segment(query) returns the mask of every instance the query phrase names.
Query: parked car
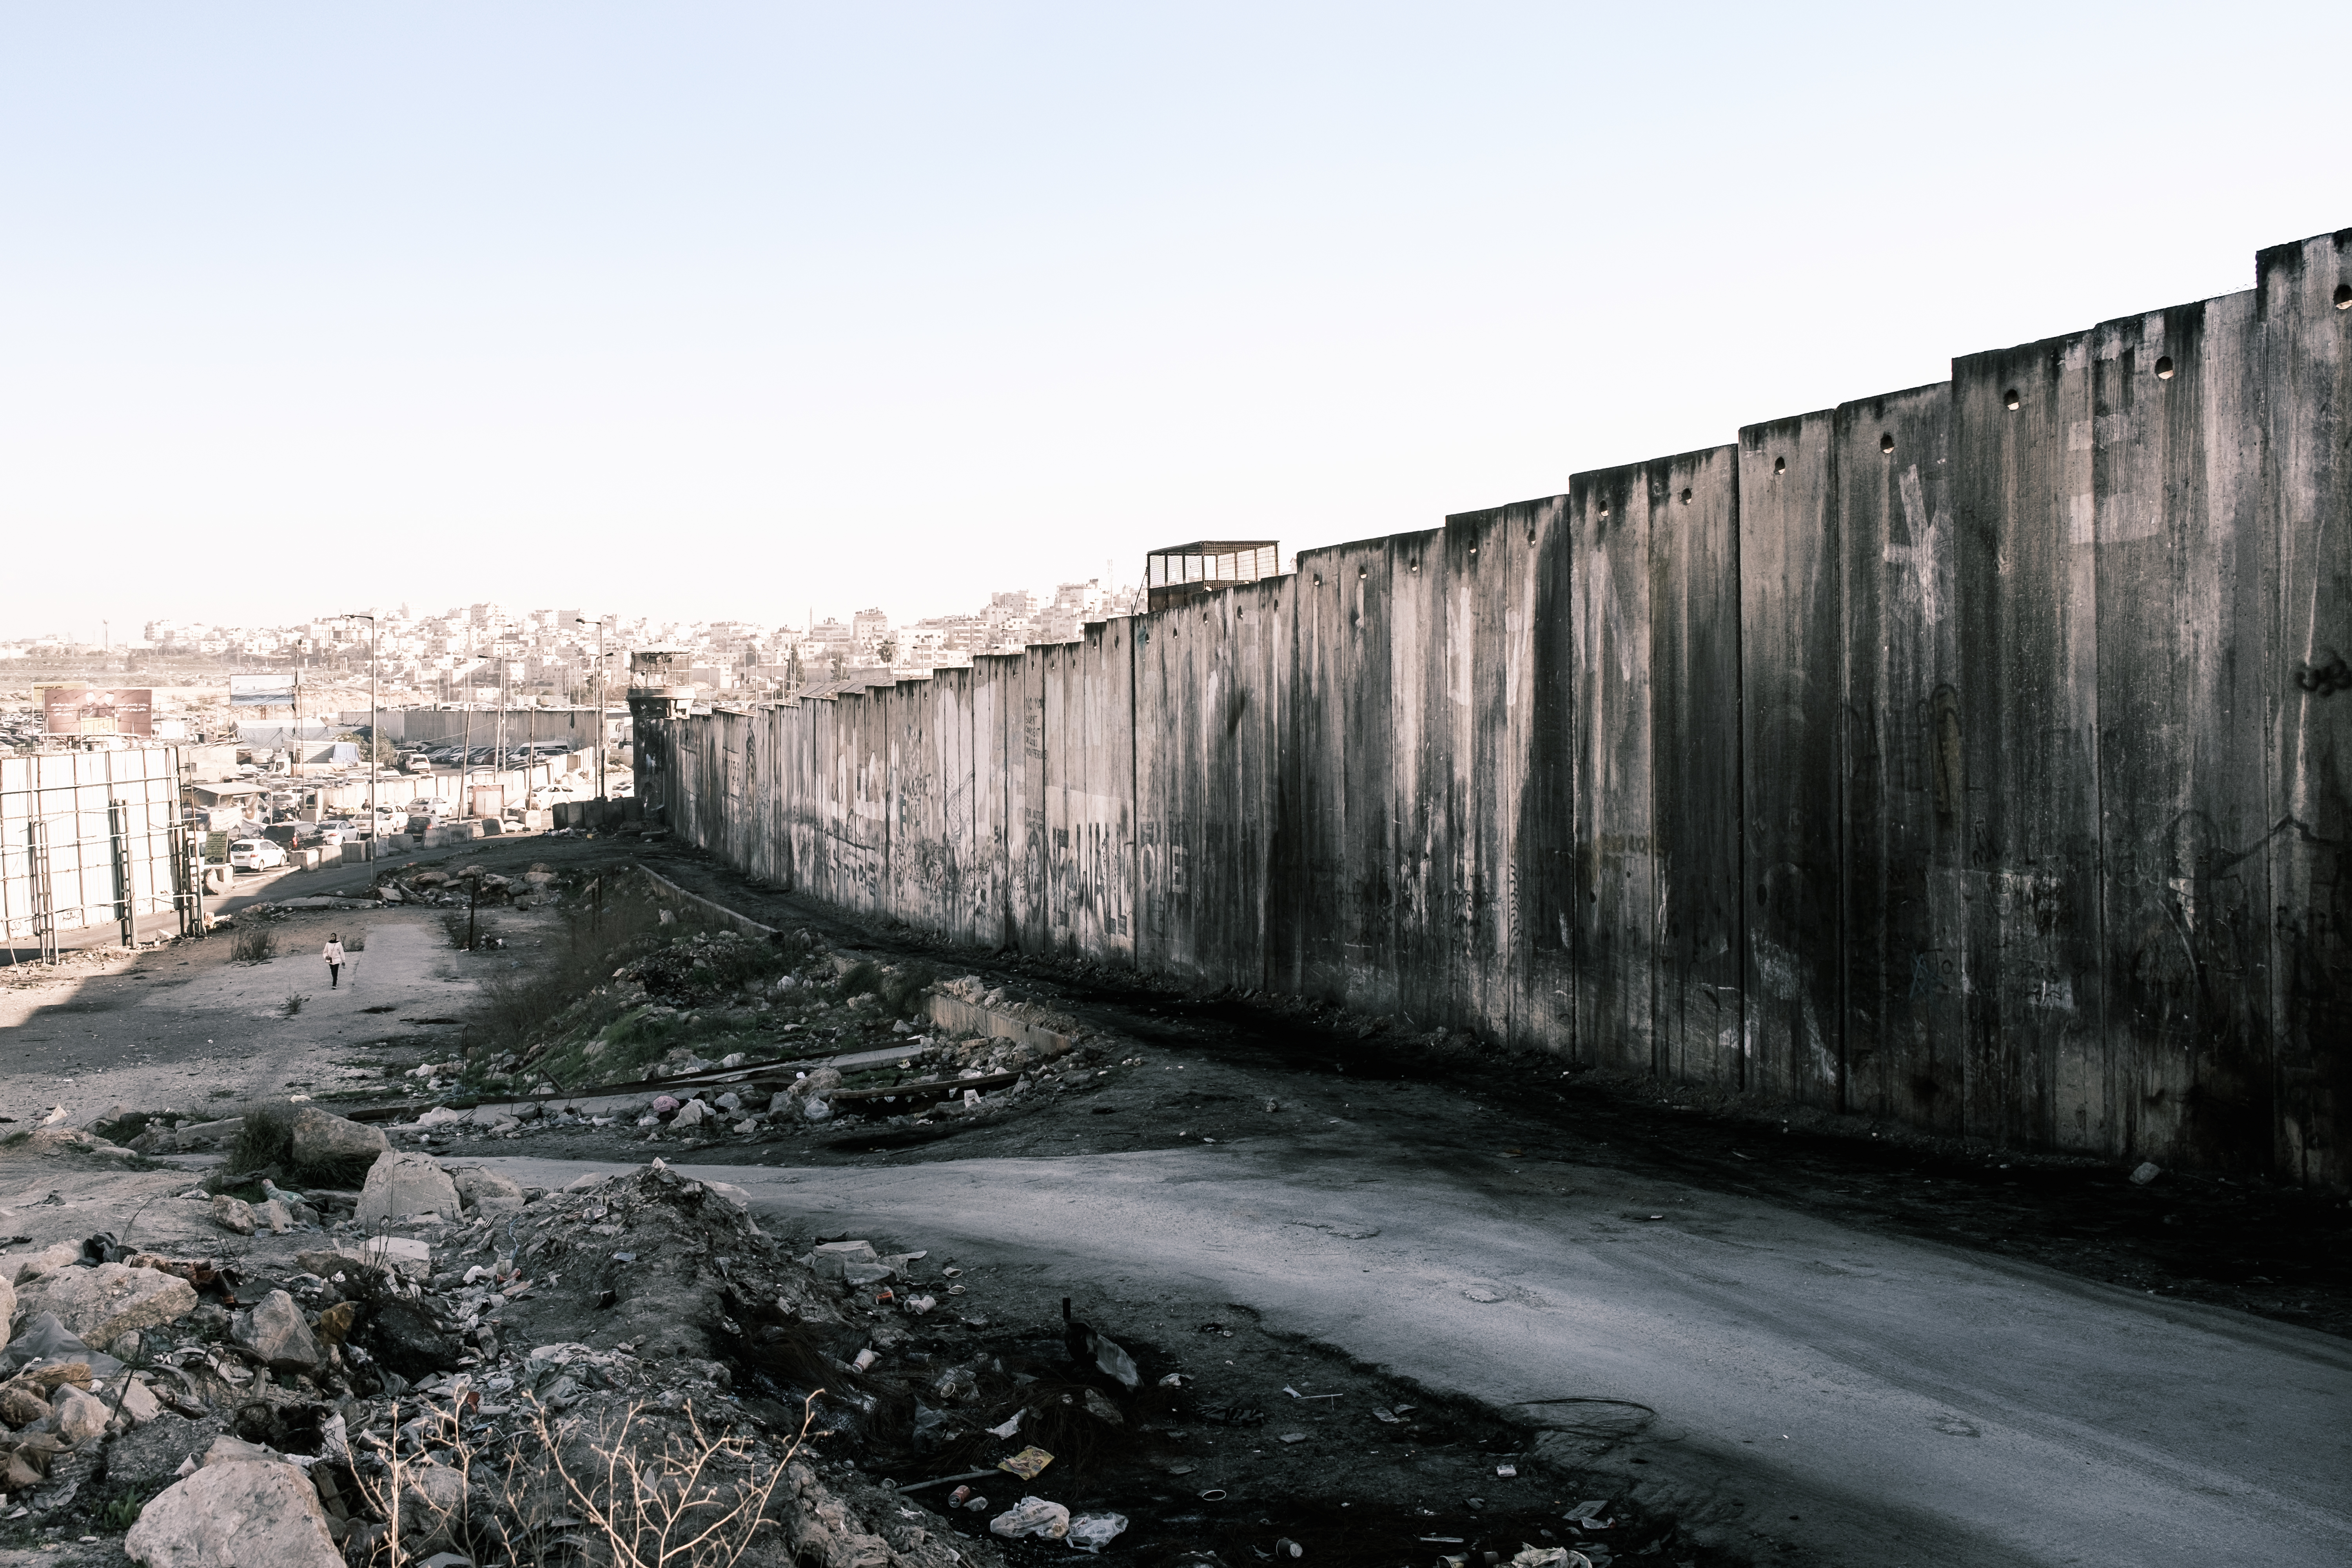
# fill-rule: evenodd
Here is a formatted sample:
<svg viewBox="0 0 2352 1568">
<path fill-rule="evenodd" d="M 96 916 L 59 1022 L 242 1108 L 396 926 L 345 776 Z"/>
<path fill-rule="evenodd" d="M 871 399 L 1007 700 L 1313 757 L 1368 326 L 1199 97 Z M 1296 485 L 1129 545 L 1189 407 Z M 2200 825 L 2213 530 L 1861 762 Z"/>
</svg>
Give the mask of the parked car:
<svg viewBox="0 0 2352 1568">
<path fill-rule="evenodd" d="M 288 859 L 286 852 L 277 844 L 266 838 L 235 840 L 229 850 L 229 865 L 236 869 L 258 871 L 285 866 Z"/>
</svg>

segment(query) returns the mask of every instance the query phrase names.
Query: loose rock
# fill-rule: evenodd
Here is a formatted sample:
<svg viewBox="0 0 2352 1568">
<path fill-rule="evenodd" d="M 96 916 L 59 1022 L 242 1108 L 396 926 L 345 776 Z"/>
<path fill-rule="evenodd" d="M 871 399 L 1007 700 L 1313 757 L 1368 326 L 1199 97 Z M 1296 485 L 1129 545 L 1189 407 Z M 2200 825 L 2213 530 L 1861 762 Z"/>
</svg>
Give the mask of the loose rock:
<svg viewBox="0 0 2352 1568">
<path fill-rule="evenodd" d="M 290 1129 L 290 1152 L 296 1166 L 308 1169 L 372 1162 L 390 1146 L 387 1137 L 380 1129 L 348 1120 L 308 1105 L 296 1111 Z"/>
<path fill-rule="evenodd" d="M 198 1295 L 189 1280 L 154 1268 L 110 1262 L 92 1268 L 62 1268 L 26 1289 L 21 1305 L 27 1315 L 49 1312 L 86 1345 L 107 1344 L 122 1335 L 174 1322 L 195 1308 Z"/>
<path fill-rule="evenodd" d="M 281 1289 L 270 1291 L 252 1310 L 236 1315 L 231 1331 L 232 1342 L 253 1352 L 275 1372 L 314 1372 L 325 1360 L 304 1316 L 289 1294 Z"/>
<path fill-rule="evenodd" d="M 147 1503 L 123 1542 L 129 1558 L 150 1568 L 341 1568 L 342 1558 L 334 1542 L 314 1486 L 298 1467 L 275 1461 L 242 1460 L 204 1467 Z"/>
<path fill-rule="evenodd" d="M 370 1169 L 357 1206 L 356 1218 L 363 1227 L 373 1227 L 429 1211 L 455 1220 L 463 1209 L 452 1177 L 426 1154 L 386 1151 Z"/>
</svg>

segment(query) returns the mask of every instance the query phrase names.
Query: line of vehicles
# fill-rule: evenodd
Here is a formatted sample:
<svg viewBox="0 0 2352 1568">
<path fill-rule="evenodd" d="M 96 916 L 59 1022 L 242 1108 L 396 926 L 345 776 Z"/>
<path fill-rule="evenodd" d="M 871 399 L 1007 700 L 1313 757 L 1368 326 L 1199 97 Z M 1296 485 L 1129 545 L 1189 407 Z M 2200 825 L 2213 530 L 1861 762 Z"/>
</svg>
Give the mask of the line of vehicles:
<svg viewBox="0 0 2352 1568">
<path fill-rule="evenodd" d="M 520 769 L 577 749 L 575 742 L 551 741 L 499 750 L 494 745 L 475 746 L 449 745 L 408 750 L 400 753 L 398 764 L 403 772 L 412 773 L 423 773 L 433 767 L 464 766 Z"/>
</svg>

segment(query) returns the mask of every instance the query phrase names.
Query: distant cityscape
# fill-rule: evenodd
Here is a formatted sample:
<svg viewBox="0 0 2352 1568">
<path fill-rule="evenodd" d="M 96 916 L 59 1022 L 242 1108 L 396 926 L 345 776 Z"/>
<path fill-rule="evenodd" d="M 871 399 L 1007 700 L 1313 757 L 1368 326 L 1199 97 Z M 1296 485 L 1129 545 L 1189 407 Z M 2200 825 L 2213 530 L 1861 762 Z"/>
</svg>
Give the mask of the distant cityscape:
<svg viewBox="0 0 2352 1568">
<path fill-rule="evenodd" d="M 429 702 L 509 701 L 534 698 L 576 702 L 591 700 L 600 657 L 611 693 L 626 685 L 628 654 L 654 647 L 675 654 L 671 664 L 704 690 L 784 694 L 815 686 L 926 676 L 934 669 L 969 665 L 975 657 L 1078 639 L 1086 624 L 1139 612 L 1144 590 L 1096 579 L 1059 584 L 1048 592 L 1000 590 L 970 613 L 931 616 L 899 625 L 880 606 L 779 626 L 744 620 L 682 622 L 615 615 L 600 618 L 583 608 L 515 610 L 490 602 L 422 613 L 406 605 L 368 612 L 375 617 L 331 616 L 276 626 L 227 626 L 179 618 L 149 620 L 135 638 L 109 637 L 103 646 L 52 637 L 0 643 L 0 671 L 68 660 L 131 671 L 157 661 L 203 661 L 258 670 L 292 670 L 302 682 L 344 689 L 367 679 L 371 650 L 380 689 Z"/>
</svg>

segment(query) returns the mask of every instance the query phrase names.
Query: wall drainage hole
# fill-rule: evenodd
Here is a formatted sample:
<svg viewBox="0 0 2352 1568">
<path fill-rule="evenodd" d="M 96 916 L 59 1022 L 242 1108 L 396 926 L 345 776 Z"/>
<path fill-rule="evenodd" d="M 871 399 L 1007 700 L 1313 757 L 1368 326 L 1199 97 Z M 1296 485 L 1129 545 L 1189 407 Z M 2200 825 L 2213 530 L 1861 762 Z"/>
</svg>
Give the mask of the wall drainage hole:
<svg viewBox="0 0 2352 1568">
<path fill-rule="evenodd" d="M 2006 409 L 2015 411 L 2020 408 L 2021 400 L 2020 393 L 2013 387 L 2003 394 L 2003 403 Z"/>
<path fill-rule="evenodd" d="M 1880 449 L 1883 455 L 1891 455 L 1895 448 L 1895 443 L 1891 434 L 1883 434 L 1880 445 Z"/>
<path fill-rule="evenodd" d="M 1694 490 L 1685 487 L 1680 493 L 1680 498 L 1681 504 L 1687 506 L 1691 504 L 1694 497 Z"/>
<path fill-rule="evenodd" d="M 1785 458 L 1776 458 L 1773 471 L 1777 475 L 1785 473 L 1787 466 Z"/>
<path fill-rule="evenodd" d="M 2174 363 L 2168 355 L 2158 358 L 2155 367 L 2155 374 L 2160 379 L 2170 380 L 2174 374 Z"/>
<path fill-rule="evenodd" d="M 2333 292 L 2333 302 L 2338 310 L 2352 310 L 2352 284 L 2339 284 Z"/>
</svg>

